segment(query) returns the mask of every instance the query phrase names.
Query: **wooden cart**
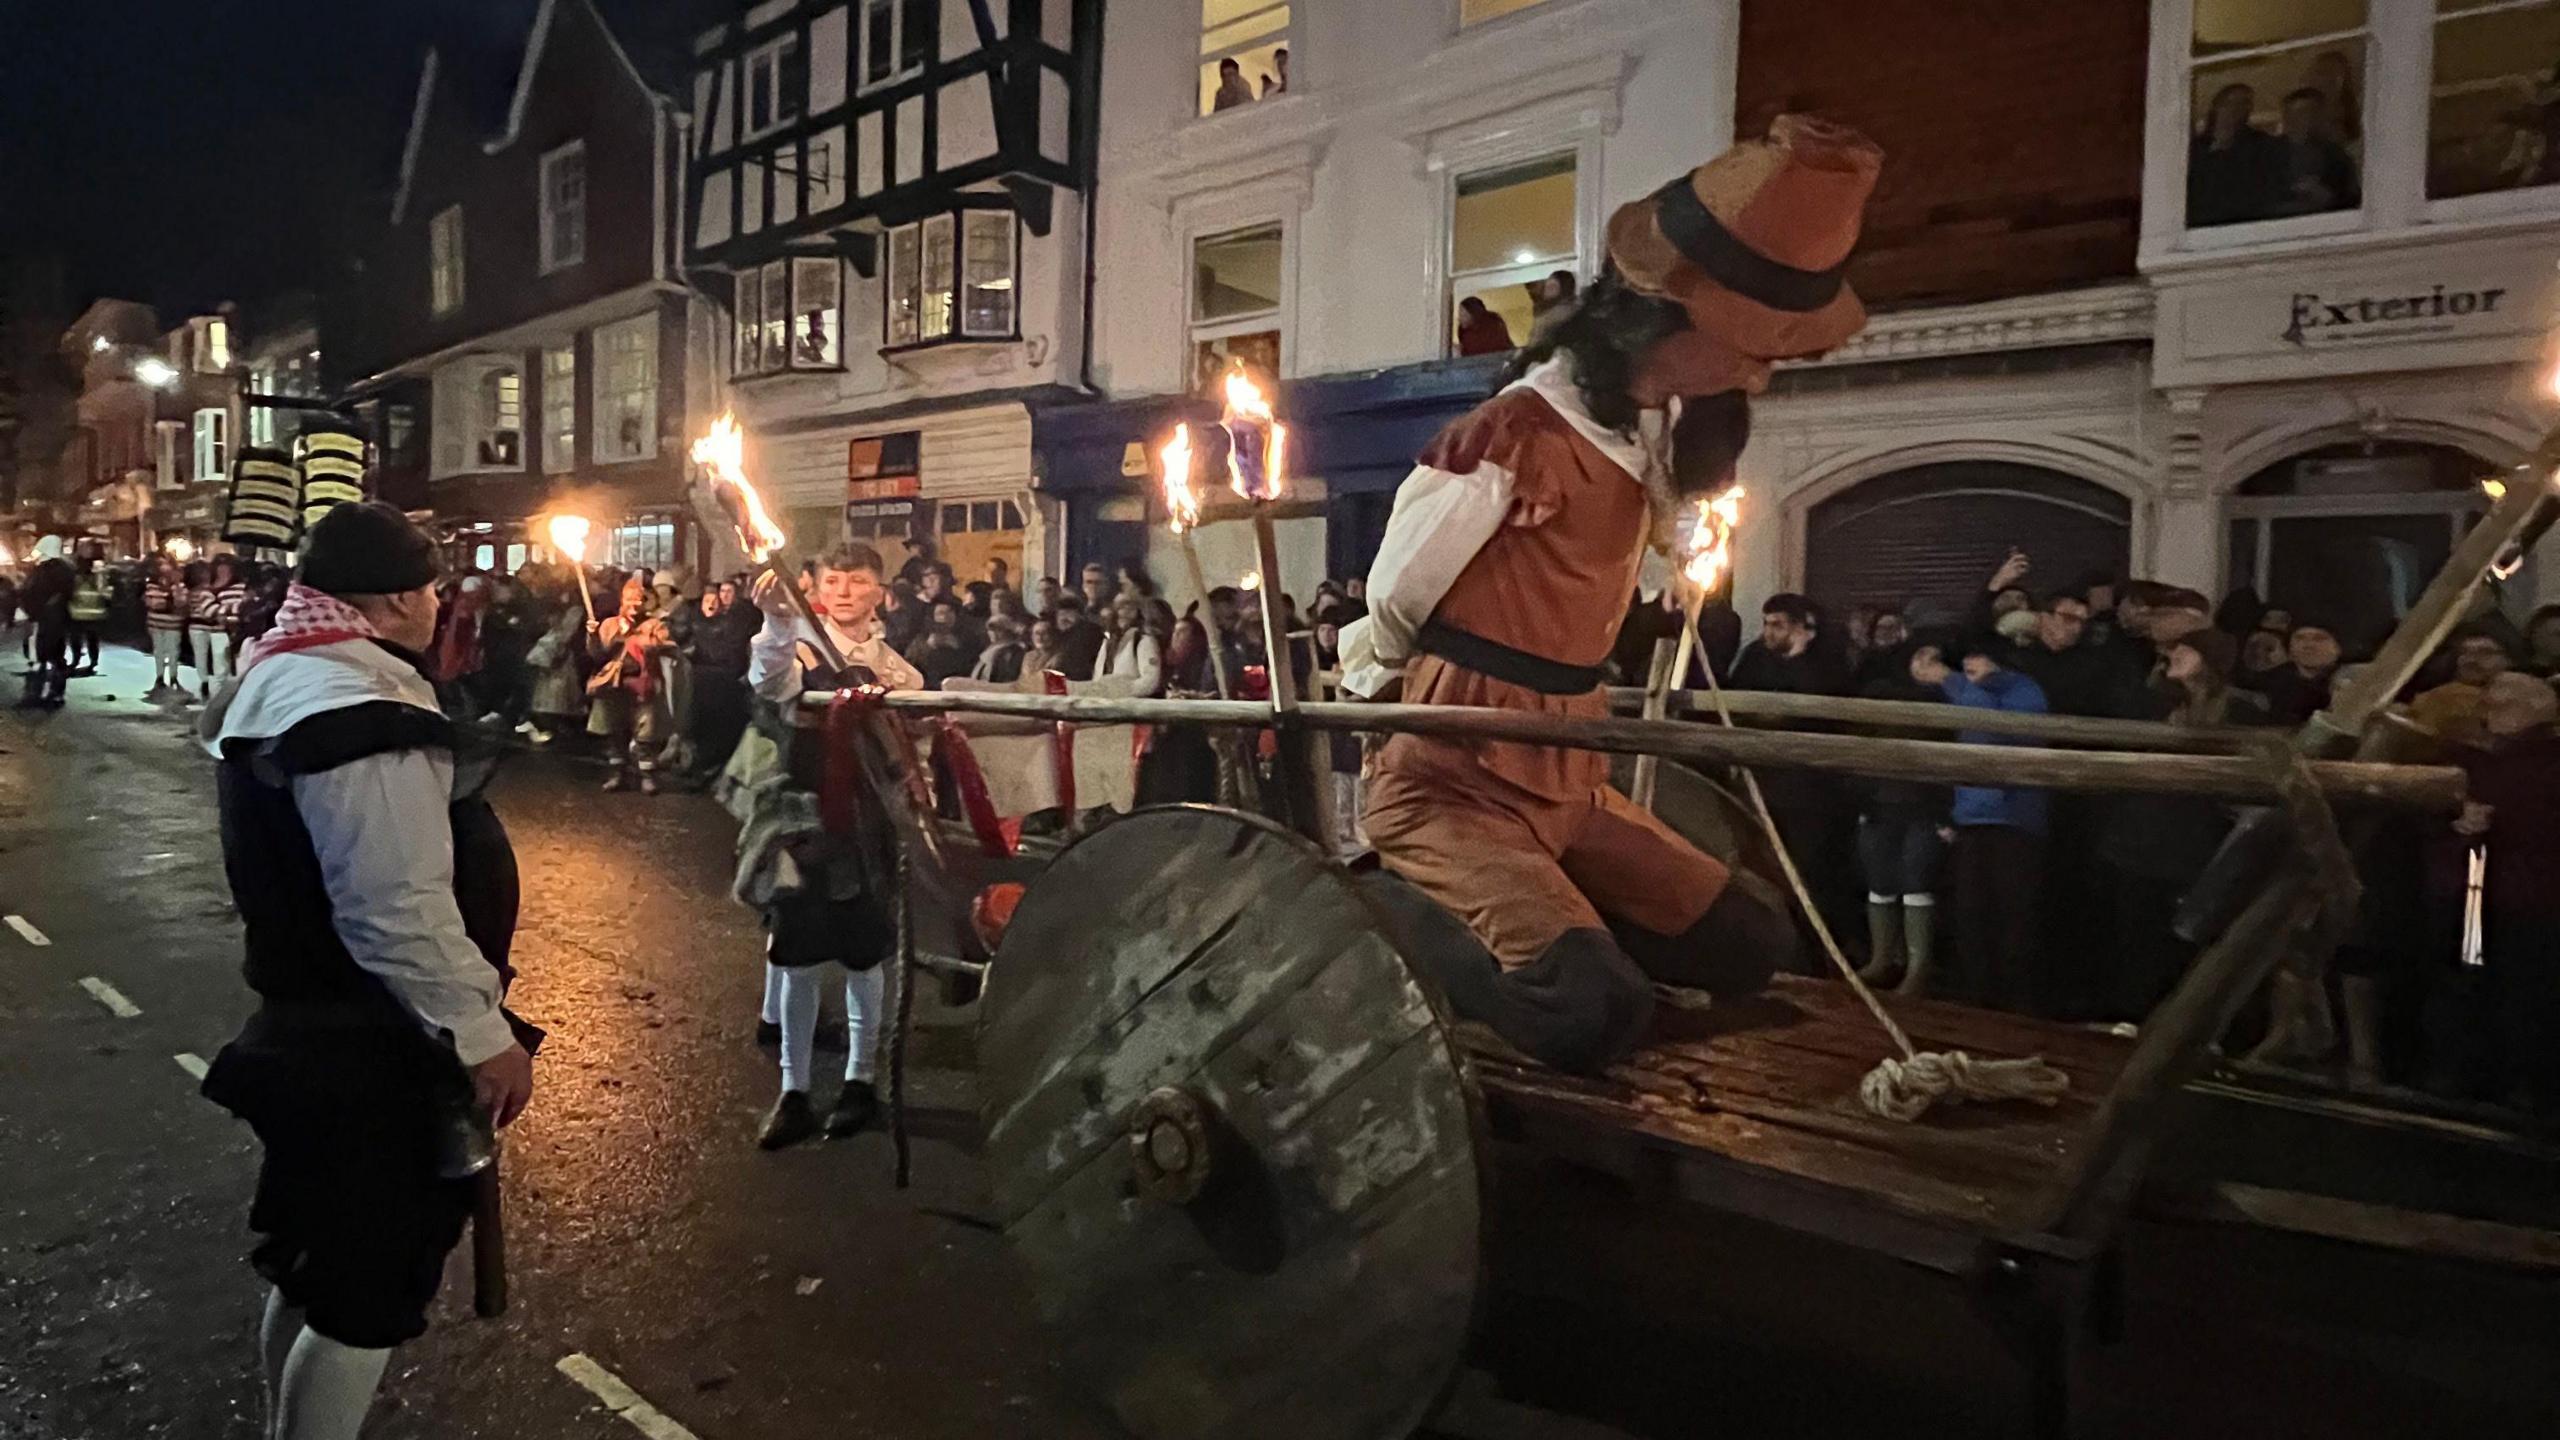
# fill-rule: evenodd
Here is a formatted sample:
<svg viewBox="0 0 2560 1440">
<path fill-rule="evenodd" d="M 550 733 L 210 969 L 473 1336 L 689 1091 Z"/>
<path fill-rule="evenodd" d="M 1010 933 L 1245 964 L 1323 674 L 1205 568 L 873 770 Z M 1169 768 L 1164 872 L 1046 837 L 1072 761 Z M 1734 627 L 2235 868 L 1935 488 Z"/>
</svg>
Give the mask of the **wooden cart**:
<svg viewBox="0 0 2560 1440">
<path fill-rule="evenodd" d="M 1890 1002 L 1920 1048 L 2050 1060 L 2072 1078 L 2059 1105 L 1943 1106 L 1911 1124 L 1869 1116 L 1855 1093 L 1887 1042 L 1837 981 L 1782 977 L 1763 997 L 1706 1008 L 1670 1003 L 1642 1051 L 1601 1079 L 1560 1075 L 1465 1033 L 1411 960 L 1431 920 L 1382 902 L 1379 884 L 1274 819 L 1210 806 L 1150 809 L 1028 847 L 1009 844 L 969 803 L 952 714 L 1077 723 L 1272 726 L 1272 711 L 1240 702 L 854 695 L 866 799 L 890 814 L 919 909 L 908 933 L 954 935 L 952 966 L 984 985 L 979 1046 L 985 1151 L 999 1223 L 1024 1264 L 1071 1376 L 1143 1440 L 1390 1440 L 1423 1426 L 1484 1334 L 1489 1299 L 1520 1240 L 1492 1223 L 1518 1156 L 1599 1174 L 1646 1212 L 1737 1214 L 1900 1260 L 1957 1288 L 2017 1356 L 2037 1433 L 2070 1431 L 2087 1337 L 2112 1323 L 2114 1254 L 2173 1092 L 2200 1070 L 2233 1014 L 2279 964 L 2322 958 L 2351 912 L 2356 888 L 2332 804 L 2454 808 L 2459 772 L 2311 759 L 2352 743 L 2502 553 L 2549 522 L 2547 492 L 2503 505 L 2470 537 L 2368 681 L 2292 749 L 2246 755 L 2085 752 L 1741 731 L 1664 720 L 1573 721 L 1436 707 L 1306 704 L 1282 722 L 1290 729 L 1486 735 L 1720 765 L 1802 765 L 1885 778 L 2224 795 L 2263 807 L 2214 878 L 2241 901 L 2136 1040 L 1932 1001 Z M 1663 807 L 1711 843 L 1747 832 L 1702 776 L 1667 767 Z M 974 900 L 1007 881 L 1027 886 L 989 954 Z"/>
</svg>

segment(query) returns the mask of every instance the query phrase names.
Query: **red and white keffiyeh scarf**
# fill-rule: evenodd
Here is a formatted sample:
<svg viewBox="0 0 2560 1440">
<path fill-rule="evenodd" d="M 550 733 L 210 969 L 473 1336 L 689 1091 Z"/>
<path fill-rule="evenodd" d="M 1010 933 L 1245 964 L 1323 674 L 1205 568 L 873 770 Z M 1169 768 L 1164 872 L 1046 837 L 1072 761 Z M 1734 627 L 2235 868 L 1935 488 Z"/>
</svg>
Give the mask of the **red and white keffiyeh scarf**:
<svg viewBox="0 0 2560 1440">
<path fill-rule="evenodd" d="M 361 613 L 341 599 L 299 583 L 293 583 L 276 614 L 272 628 L 254 642 L 242 667 L 242 674 L 268 658 L 351 640 L 378 638 L 378 632 Z"/>
</svg>

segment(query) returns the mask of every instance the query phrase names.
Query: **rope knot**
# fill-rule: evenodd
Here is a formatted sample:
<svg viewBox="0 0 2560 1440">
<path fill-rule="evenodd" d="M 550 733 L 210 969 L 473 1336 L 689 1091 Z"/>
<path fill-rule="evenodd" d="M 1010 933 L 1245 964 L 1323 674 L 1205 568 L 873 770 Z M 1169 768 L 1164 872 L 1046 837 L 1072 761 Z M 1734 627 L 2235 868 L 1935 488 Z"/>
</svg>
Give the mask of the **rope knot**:
<svg viewBox="0 0 2560 1440">
<path fill-rule="evenodd" d="M 1905 1123 L 1916 1119 L 1944 1096 L 1970 1101 L 2026 1100 L 2051 1107 L 2069 1088 L 2068 1076 L 2039 1057 L 2007 1060 L 1979 1060 L 1963 1051 L 1913 1053 L 1906 1059 L 1885 1058 L 1862 1080 L 1859 1098 L 1871 1114 Z"/>
</svg>

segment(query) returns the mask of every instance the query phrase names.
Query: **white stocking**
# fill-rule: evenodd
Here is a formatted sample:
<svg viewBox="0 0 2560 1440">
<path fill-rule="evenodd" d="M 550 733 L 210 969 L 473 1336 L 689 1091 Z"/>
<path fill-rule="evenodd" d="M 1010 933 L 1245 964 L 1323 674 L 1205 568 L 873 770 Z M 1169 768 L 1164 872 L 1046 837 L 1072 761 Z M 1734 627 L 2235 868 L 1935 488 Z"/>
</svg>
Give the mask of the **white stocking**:
<svg viewBox="0 0 2560 1440">
<path fill-rule="evenodd" d="M 866 970 L 847 970 L 845 999 L 846 1003 L 848 1051 L 845 1076 L 848 1081 L 870 1081 L 875 1071 L 873 1054 L 883 1018 L 886 964 L 876 964 Z"/>
<path fill-rule="evenodd" d="M 305 1327 L 294 1342 L 282 1373 L 272 1440 L 355 1440 L 387 1367 L 390 1349 L 359 1349 L 325 1338 Z"/>
<path fill-rule="evenodd" d="M 275 1429 L 282 1378 L 288 1355 L 304 1324 L 303 1311 L 287 1303 L 279 1289 L 270 1287 L 262 1314 L 259 1333 L 262 1365 L 263 1434 L 272 1435 Z"/>
</svg>

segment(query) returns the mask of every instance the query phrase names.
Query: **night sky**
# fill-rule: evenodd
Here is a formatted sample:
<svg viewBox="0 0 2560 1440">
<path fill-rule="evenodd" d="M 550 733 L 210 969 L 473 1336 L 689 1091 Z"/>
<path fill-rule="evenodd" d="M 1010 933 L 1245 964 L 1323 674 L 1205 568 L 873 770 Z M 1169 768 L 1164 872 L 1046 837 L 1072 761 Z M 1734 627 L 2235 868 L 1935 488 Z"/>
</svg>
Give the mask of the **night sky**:
<svg viewBox="0 0 2560 1440">
<path fill-rule="evenodd" d="M 294 288 L 315 288 L 355 235 L 384 215 L 425 44 L 440 33 L 476 32 L 489 49 L 504 49 L 521 35 L 537 0 L 0 0 L 0 252 L 59 255 L 67 265 L 74 309 L 103 294 L 140 299 L 160 306 L 164 321 L 227 299 L 250 304 Z M 599 8 L 643 56 L 669 53 L 703 18 L 736 9 L 735 0 L 605 0 Z"/>
</svg>

